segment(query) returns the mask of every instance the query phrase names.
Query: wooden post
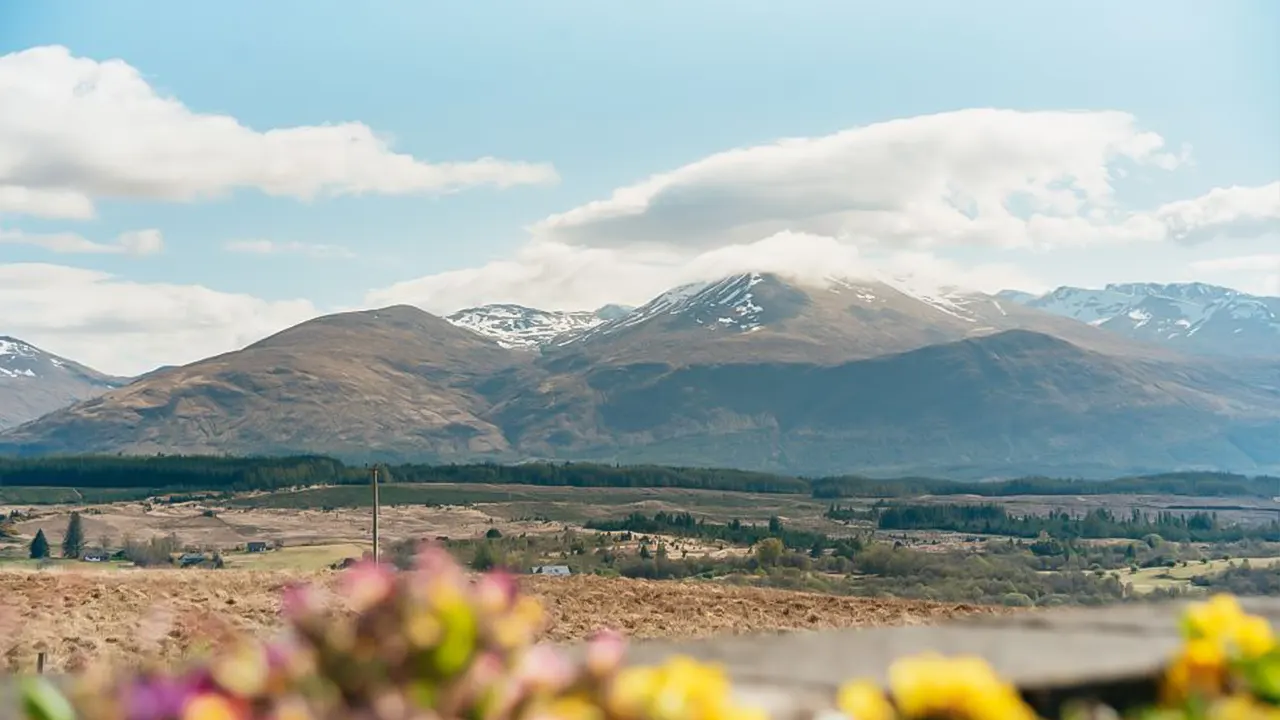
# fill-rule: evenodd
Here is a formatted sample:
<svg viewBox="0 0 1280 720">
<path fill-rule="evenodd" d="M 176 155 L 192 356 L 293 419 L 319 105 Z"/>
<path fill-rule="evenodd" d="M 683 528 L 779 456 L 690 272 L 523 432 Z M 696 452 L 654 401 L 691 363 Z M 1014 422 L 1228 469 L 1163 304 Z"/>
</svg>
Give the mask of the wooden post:
<svg viewBox="0 0 1280 720">
<path fill-rule="evenodd" d="M 46 657 L 46 652 L 38 652 L 37 659 L 37 674 L 43 674 L 45 665 Z"/>
<path fill-rule="evenodd" d="M 371 469 L 373 497 L 373 516 L 372 525 L 373 547 L 373 558 L 375 563 L 380 562 L 379 525 L 379 512 L 378 467 L 375 463 Z"/>
</svg>

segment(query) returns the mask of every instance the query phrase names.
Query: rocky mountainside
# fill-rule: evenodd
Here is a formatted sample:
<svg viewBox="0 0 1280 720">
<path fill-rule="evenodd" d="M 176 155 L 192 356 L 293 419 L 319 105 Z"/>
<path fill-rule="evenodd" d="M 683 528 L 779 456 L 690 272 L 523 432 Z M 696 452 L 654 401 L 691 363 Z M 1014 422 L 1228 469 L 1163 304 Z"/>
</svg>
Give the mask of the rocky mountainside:
<svg viewBox="0 0 1280 720">
<path fill-rule="evenodd" d="M 87 399 L 127 383 L 128 379 L 109 376 L 67 359 L 49 353 L 13 337 L 0 336 L 0 430 L 15 426 L 76 402 Z"/>
<path fill-rule="evenodd" d="M 445 317 L 453 324 L 493 340 L 503 347 L 517 349 L 533 349 L 567 340 L 602 323 L 618 318 L 630 312 L 631 308 L 610 304 L 595 311 L 548 311 L 512 304 L 492 304 L 461 310 Z"/>
<path fill-rule="evenodd" d="M 1045 471 L 1086 475 L 1191 467 L 1251 471 L 1280 467 L 1280 367 L 1255 361 L 1244 374 L 1005 299 L 976 294 L 916 292 L 894 283 L 839 281 L 811 287 L 766 274 L 746 274 L 671 291 L 626 314 L 556 338 L 534 353 L 413 308 L 399 307 L 329 316 L 302 324 L 239 351 L 150 374 L 134 383 L 0 434 L 0 452 L 330 453 L 354 460 L 501 461 L 546 458 L 738 466 L 811 474 L 878 472 L 950 473 L 960 478 Z"/>
<path fill-rule="evenodd" d="M 1077 320 L 1128 338 L 1162 344 L 1184 352 L 1243 357 L 1280 357 L 1280 298 L 1251 295 L 1227 288 L 1199 283 L 1158 284 L 1154 283 L 1110 284 L 1100 290 L 1064 286 L 1040 296 L 1014 291 L 1001 292 L 1000 297 L 1036 309 Z"/>
</svg>

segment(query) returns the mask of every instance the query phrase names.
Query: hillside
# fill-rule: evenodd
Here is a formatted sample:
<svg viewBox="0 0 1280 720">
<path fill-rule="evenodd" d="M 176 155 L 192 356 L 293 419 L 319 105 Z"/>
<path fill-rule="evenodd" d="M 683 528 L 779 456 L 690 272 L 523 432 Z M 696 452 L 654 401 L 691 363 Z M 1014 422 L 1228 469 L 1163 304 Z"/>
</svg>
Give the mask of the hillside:
<svg viewBox="0 0 1280 720">
<path fill-rule="evenodd" d="M 347 457 L 371 453 L 407 453 L 417 457 L 455 458 L 504 453 L 510 450 L 500 430 L 481 417 L 488 407 L 475 383 L 497 383 L 518 358 L 494 343 L 412 307 L 396 307 L 328 316 L 303 323 L 240 350 L 181 367 L 156 372 L 128 386 L 52 414 L 3 435 L 5 443 L 28 452 L 73 452 L 184 453 L 227 452 L 247 454 L 323 448 Z"/>
<path fill-rule="evenodd" d="M 938 472 L 959 477 L 1056 471 L 1089 475 L 1183 467 L 1255 469 L 1280 462 L 1280 454 L 1266 444 L 1280 438 L 1280 395 L 1200 367 L 1103 355 L 1037 332 L 1010 331 L 835 366 L 761 362 L 673 368 L 655 365 L 594 369 L 583 376 L 595 398 L 523 426 L 519 444 L 526 453 L 589 457 L 608 461 L 724 465 L 810 474 L 856 470 L 881 474 Z M 533 419 L 548 397 L 526 396 L 506 414 Z M 569 387 L 556 387 L 563 404 Z"/>
<path fill-rule="evenodd" d="M 329 316 L 301 324 L 236 352 L 149 374 L 135 383 L 0 434 L 0 452 L 22 454 L 103 452 L 276 454 L 302 451 L 354 460 L 445 462 L 569 459 L 732 467 L 818 475 L 854 472 L 939 474 L 963 477 L 1049 472 L 1094 475 L 1190 468 L 1259 472 L 1280 464 L 1273 447 L 1280 410 L 1280 369 L 1264 362 L 1224 368 L 1005 300 L 970 293 L 920 294 L 885 283 L 832 282 L 823 287 L 801 286 L 768 274 L 747 274 L 671 291 L 640 308 L 527 352 L 422 311 L 404 306 Z"/>
<path fill-rule="evenodd" d="M 76 402 L 90 398 L 127 383 L 128 379 L 109 376 L 72 361 L 47 352 L 13 337 L 0 336 L 0 430 L 15 426 Z"/>
<path fill-rule="evenodd" d="M 1002 292 L 1001 297 L 1038 310 L 1070 318 L 1127 338 L 1164 345 L 1184 352 L 1237 357 L 1280 357 L 1280 298 L 1251 295 L 1227 288 L 1201 283 L 1124 283 L 1093 289 L 1065 286 L 1040 296 L 1013 291 Z"/>
<path fill-rule="evenodd" d="M 673 289 L 624 316 L 594 326 L 545 350 L 559 368 L 577 356 L 597 363 L 622 364 L 657 362 L 675 366 L 745 362 L 789 362 L 830 364 L 869 358 L 1011 329 L 1028 329 L 1055 335 L 1089 348 L 1125 355 L 1156 356 L 1168 353 L 1155 345 L 1129 341 L 1070 320 L 973 292 L 919 292 L 883 281 L 829 278 L 823 285 L 802 284 L 770 273 L 748 273 Z"/>
</svg>

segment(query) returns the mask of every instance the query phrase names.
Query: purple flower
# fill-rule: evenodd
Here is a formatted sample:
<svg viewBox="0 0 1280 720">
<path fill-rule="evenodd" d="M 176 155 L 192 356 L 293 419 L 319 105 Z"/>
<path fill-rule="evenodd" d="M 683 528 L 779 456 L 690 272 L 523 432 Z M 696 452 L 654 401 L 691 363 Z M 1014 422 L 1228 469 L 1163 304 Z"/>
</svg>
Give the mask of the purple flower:
<svg viewBox="0 0 1280 720">
<path fill-rule="evenodd" d="M 185 703 L 198 692 L 197 684 L 188 679 L 163 677 L 135 680 L 125 691 L 125 700 L 126 716 L 128 720 L 167 720 L 180 717 Z"/>
</svg>

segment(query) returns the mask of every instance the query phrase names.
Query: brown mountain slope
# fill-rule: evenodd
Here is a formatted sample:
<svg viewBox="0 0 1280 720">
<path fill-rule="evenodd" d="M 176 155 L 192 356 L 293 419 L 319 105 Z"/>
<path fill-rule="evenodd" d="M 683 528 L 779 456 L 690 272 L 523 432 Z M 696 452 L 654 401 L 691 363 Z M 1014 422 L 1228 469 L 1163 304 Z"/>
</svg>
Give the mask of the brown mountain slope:
<svg viewBox="0 0 1280 720">
<path fill-rule="evenodd" d="M 504 350 L 492 341 L 410 307 L 333 315 L 299 325 L 239 351 L 149 375 L 128 386 L 0 434 L 0 452 L 262 453 L 321 452 L 354 460 L 505 461 L 539 457 L 732 466 L 817 474 L 852 472 L 918 472 L 972 475 L 1042 472 L 1093 474 L 1188 467 L 1246 470 L 1280 466 L 1280 377 L 1268 366 L 1234 378 L 1210 365 L 1190 363 L 1064 319 L 1018 314 L 986 297 L 921 298 L 886 287 L 846 284 L 815 291 L 761 276 L 747 276 L 746 287 L 727 282 L 708 295 L 705 288 L 613 324 L 614 332 L 586 336 L 542 356 Z M 1076 344 L 1040 332 L 999 330 L 1002 324 L 1043 322 L 1086 339 Z M 885 355 L 886 346 L 909 349 Z"/>
<path fill-rule="evenodd" d="M 664 294 L 622 318 L 596 326 L 569 341 L 544 349 L 544 364 L 553 371 L 591 363 L 621 364 L 658 363 L 675 366 L 748 362 L 791 362 L 833 364 L 879 356 L 1011 329 L 1029 329 L 1061 337 L 1083 347 L 1132 357 L 1174 357 L 1167 349 L 1118 337 L 1078 322 L 979 294 L 920 295 L 875 281 L 831 280 L 821 285 L 803 284 L 768 273 L 747 273 L 728 277 L 710 284 L 681 287 Z"/>
<path fill-rule="evenodd" d="M 1007 331 L 888 356 L 831 366 L 748 362 L 673 368 L 662 365 L 601 366 L 583 374 L 580 387 L 565 377 L 552 394 L 520 397 L 501 411 L 507 422 L 523 419 L 517 439 L 525 452 L 551 456 L 588 457 L 615 461 L 734 466 L 817 474 L 840 472 L 946 472 L 957 475 L 1052 471 L 1088 474 L 1181 467 L 1256 469 L 1280 464 L 1280 453 L 1267 444 L 1280 440 L 1280 392 L 1263 390 L 1205 368 L 1103 355 L 1040 333 Z"/>
<path fill-rule="evenodd" d="M 507 453 L 509 448 L 500 431 L 481 417 L 488 406 L 474 385 L 482 380 L 492 382 L 518 361 L 518 357 L 493 343 L 412 307 L 399 306 L 330 316 L 303 323 L 240 350 L 181 367 L 158 372 L 128 386 L 29 423 L 6 434 L 4 443 L 23 452 L 69 452 L 264 453 L 307 450 L 350 456 L 410 454 L 425 458 L 456 458 Z"/>
</svg>

